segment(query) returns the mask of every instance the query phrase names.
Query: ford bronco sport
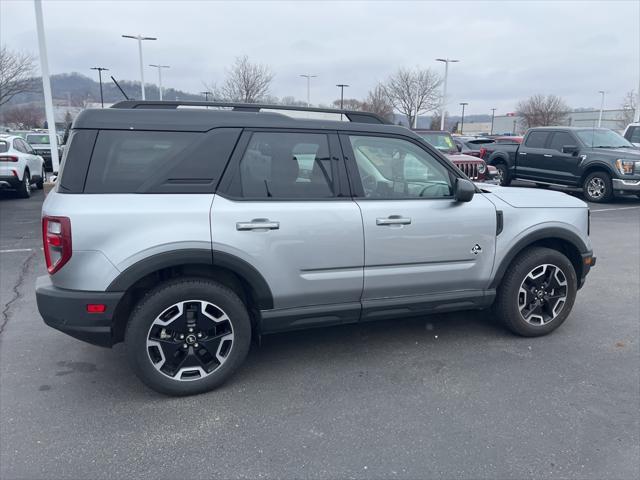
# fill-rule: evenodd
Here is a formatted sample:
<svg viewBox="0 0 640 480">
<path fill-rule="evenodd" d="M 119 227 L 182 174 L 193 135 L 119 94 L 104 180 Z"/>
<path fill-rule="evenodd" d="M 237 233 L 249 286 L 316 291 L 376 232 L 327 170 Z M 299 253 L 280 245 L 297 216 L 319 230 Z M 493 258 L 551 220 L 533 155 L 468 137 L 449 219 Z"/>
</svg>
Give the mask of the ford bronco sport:
<svg viewBox="0 0 640 480">
<path fill-rule="evenodd" d="M 38 309 L 47 324 L 81 340 L 108 347 L 123 341 L 134 372 L 150 387 L 165 394 L 184 395 L 207 391 L 221 384 L 240 366 L 248 351 L 252 337 L 272 332 L 447 311 L 494 308 L 495 313 L 516 335 L 537 336 L 551 332 L 565 321 L 589 270 L 595 263 L 589 238 L 589 212 L 584 202 L 560 192 L 475 186 L 459 169 L 415 133 L 368 113 L 316 109 L 324 120 L 293 118 L 285 113 L 295 108 L 236 104 L 126 101 L 107 109 L 84 110 L 75 120 L 55 191 L 47 195 L 42 214 L 42 231 L 48 275 L 37 279 Z"/>
</svg>

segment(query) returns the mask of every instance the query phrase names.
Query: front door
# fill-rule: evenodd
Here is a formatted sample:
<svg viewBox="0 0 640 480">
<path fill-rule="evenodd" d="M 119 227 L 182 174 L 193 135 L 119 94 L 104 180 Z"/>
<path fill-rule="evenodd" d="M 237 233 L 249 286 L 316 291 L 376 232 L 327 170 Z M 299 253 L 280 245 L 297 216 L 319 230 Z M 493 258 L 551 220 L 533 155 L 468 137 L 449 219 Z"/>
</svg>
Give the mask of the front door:
<svg viewBox="0 0 640 480">
<path fill-rule="evenodd" d="M 535 180 L 543 180 L 547 181 L 547 176 L 544 168 L 544 164 L 546 159 L 545 154 L 551 156 L 546 147 L 550 132 L 545 130 L 531 131 L 525 138 L 523 143 L 518 150 L 516 169 L 516 176 L 519 178 Z"/>
<path fill-rule="evenodd" d="M 580 144 L 576 138 L 570 133 L 565 131 L 558 131 L 552 133 L 547 149 L 548 151 L 544 158 L 544 167 L 549 182 L 567 185 L 577 185 L 580 180 L 581 172 L 578 166 L 581 161 L 577 151 L 570 153 L 564 153 L 562 148 L 570 146 L 575 148 Z"/>
<path fill-rule="evenodd" d="M 496 227 L 496 211 L 494 205 L 480 193 L 467 203 L 457 202 L 453 197 L 453 187 L 456 175 L 444 162 L 417 142 L 405 137 L 342 134 L 341 143 L 349 161 L 349 171 L 363 219 L 365 239 L 363 309 L 363 318 L 374 318 L 385 311 L 401 313 L 408 304 L 418 305 L 440 299 L 460 297 L 462 304 L 466 297 L 483 297 L 494 262 Z"/>
<path fill-rule="evenodd" d="M 278 311 L 263 314 L 265 330 L 303 326 L 315 323 L 339 323 L 343 321 L 357 321 L 360 313 L 360 297 L 362 292 L 364 243 L 360 211 L 356 203 L 349 197 L 346 175 L 336 134 L 312 131 L 246 131 L 241 138 L 213 202 L 211 214 L 211 228 L 214 261 L 221 254 L 237 256 L 255 268 L 270 287 L 273 298 L 273 309 Z M 270 320 L 275 315 L 287 315 L 286 319 Z"/>
</svg>

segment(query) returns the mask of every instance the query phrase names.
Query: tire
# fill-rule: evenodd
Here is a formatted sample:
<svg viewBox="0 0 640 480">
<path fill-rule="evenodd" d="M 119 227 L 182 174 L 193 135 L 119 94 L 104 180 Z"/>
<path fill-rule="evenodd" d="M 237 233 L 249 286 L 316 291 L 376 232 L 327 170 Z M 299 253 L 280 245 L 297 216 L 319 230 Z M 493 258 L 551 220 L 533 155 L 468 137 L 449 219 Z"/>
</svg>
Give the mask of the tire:
<svg viewBox="0 0 640 480">
<path fill-rule="evenodd" d="M 498 171 L 498 178 L 500 186 L 509 186 L 511 182 L 511 176 L 507 166 L 505 163 L 501 162 L 494 165 Z"/>
<path fill-rule="evenodd" d="M 149 387 L 160 393 L 177 396 L 197 394 L 209 391 L 219 386 L 235 372 L 245 359 L 251 343 L 251 321 L 246 306 L 234 291 L 212 280 L 197 278 L 186 278 L 167 281 L 148 292 L 133 309 L 125 333 L 125 345 L 129 362 L 136 375 Z"/>
<path fill-rule="evenodd" d="M 526 337 L 532 337 L 546 335 L 560 326 L 567 318 L 573 306 L 577 291 L 577 277 L 573 265 L 567 257 L 556 250 L 540 247 L 532 247 L 519 254 L 511 264 L 498 289 L 494 310 L 501 322 L 514 333 Z M 536 299 L 543 299 L 542 303 L 532 308 Z"/>
<path fill-rule="evenodd" d="M 31 179 L 28 170 L 25 170 L 22 181 L 17 189 L 18 196 L 22 198 L 30 198 L 31 194 Z"/>
<path fill-rule="evenodd" d="M 36 187 L 41 190 L 44 188 L 44 183 L 46 176 L 44 165 L 41 174 L 41 179 L 37 182 L 36 183 Z"/>
<path fill-rule="evenodd" d="M 597 171 L 588 175 L 583 182 L 583 196 L 587 201 L 597 203 L 604 203 L 610 201 L 613 196 L 613 190 L 611 177 L 607 172 Z"/>
</svg>

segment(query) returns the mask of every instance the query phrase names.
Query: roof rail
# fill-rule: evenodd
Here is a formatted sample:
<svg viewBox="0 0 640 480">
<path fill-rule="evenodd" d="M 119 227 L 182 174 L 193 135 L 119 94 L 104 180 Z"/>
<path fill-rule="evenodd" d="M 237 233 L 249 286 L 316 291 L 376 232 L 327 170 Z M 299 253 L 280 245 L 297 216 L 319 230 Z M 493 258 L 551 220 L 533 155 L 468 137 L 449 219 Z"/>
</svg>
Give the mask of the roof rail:
<svg viewBox="0 0 640 480">
<path fill-rule="evenodd" d="M 229 108 L 235 111 L 256 112 L 263 110 L 282 110 L 308 112 L 331 113 L 344 115 L 351 122 L 361 123 L 390 124 L 390 123 L 378 115 L 371 112 L 333 109 L 309 107 L 303 107 L 284 105 L 260 104 L 219 102 L 193 101 L 148 101 L 128 100 L 113 104 L 110 108 L 127 109 L 176 109 L 181 106 L 212 107 L 224 107 Z"/>
</svg>

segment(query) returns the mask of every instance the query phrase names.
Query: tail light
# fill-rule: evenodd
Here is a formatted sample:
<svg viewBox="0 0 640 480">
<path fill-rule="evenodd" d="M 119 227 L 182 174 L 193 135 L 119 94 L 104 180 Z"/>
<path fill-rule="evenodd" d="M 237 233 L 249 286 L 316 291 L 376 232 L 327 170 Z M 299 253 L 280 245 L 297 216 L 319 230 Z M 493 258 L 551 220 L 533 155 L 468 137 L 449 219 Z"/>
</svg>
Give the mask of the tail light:
<svg viewBox="0 0 640 480">
<path fill-rule="evenodd" d="M 42 220 L 42 229 L 44 253 L 47 269 L 50 274 L 54 274 L 59 270 L 68 262 L 72 255 L 72 251 L 71 228 L 70 219 L 66 217 L 61 217 L 45 216 Z"/>
<path fill-rule="evenodd" d="M 482 159 L 484 159 L 485 156 L 487 151 L 486 148 L 482 147 L 481 146 L 479 153 L 479 157 Z"/>
<path fill-rule="evenodd" d="M 3 155 L 1 156 L 0 157 L 0 162 L 18 162 L 18 158 L 17 156 L 9 155 Z"/>
</svg>

